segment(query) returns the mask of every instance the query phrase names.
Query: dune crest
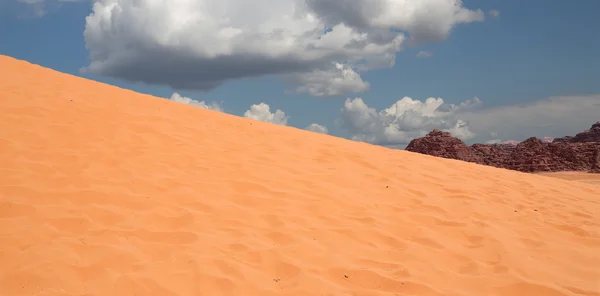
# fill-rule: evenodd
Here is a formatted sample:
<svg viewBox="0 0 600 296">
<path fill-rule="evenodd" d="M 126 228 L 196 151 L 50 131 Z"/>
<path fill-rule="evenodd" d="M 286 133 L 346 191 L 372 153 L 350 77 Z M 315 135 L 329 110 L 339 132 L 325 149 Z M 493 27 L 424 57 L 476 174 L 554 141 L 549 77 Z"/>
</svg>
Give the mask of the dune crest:
<svg viewBox="0 0 600 296">
<path fill-rule="evenodd" d="M 600 295 L 600 187 L 369 145 L 287 127 L 283 127 L 176 103 L 65 74 L 0 55 L 0 151 L 0 295 L 142 295 L 146 296 L 249 295 L 506 295 Z"/>
</svg>

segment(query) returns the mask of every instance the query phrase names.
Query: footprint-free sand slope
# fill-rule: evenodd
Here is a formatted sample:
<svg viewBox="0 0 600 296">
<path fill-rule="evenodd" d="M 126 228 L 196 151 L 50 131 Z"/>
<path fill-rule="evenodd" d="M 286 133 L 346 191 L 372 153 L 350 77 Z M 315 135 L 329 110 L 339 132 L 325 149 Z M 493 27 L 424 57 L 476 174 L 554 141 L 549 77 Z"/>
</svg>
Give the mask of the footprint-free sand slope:
<svg viewBox="0 0 600 296">
<path fill-rule="evenodd" d="M 188 106 L 57 72 L 0 55 L 0 271 L 0 295 L 138 295 L 149 296 L 190 295 L 528 295 L 600 295 L 600 187 L 378 147 L 301 130 L 259 122 Z"/>
<path fill-rule="evenodd" d="M 538 173 L 538 174 L 556 178 L 575 181 L 584 182 L 589 184 L 600 185 L 600 174 L 596 173 L 576 172 L 552 172 L 550 173 Z M 595 200 L 600 200 L 599 198 Z"/>
</svg>

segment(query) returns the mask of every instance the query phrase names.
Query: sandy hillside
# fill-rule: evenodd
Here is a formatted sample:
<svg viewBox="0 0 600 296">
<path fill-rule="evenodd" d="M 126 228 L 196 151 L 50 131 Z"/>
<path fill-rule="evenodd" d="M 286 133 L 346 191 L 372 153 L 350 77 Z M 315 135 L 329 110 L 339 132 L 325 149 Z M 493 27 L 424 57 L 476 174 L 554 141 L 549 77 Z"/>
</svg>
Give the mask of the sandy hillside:
<svg viewBox="0 0 600 296">
<path fill-rule="evenodd" d="M 600 187 L 389 149 L 251 120 L 184 105 L 60 73 L 0 55 L 0 169 L 0 295 L 170 296 L 225 295 L 458 295 L 466 296 L 501 295 L 511 296 L 600 295 Z"/>
<path fill-rule="evenodd" d="M 541 175 L 558 178 L 568 180 L 583 182 L 590 184 L 600 185 L 600 174 L 594 173 L 594 174 L 582 172 L 554 172 L 550 173 L 538 173 Z M 600 201 L 600 198 L 596 199 Z"/>
</svg>

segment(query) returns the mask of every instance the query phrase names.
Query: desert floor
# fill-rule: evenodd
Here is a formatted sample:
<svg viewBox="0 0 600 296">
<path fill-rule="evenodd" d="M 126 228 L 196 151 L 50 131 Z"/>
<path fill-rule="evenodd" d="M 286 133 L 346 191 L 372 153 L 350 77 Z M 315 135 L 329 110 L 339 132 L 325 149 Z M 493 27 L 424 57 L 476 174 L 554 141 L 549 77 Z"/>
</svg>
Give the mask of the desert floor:
<svg viewBox="0 0 600 296">
<path fill-rule="evenodd" d="M 558 178 L 566 180 L 570 180 L 575 181 L 584 182 L 589 184 L 600 185 L 600 174 L 593 174 L 582 172 L 554 172 L 552 173 L 538 173 L 541 175 Z"/>
<path fill-rule="evenodd" d="M 251 120 L 156 98 L 47 69 L 0 55 L 0 261 L 0 295 L 170 296 L 227 295 L 412 295 L 513 296 L 600 295 L 600 186 L 516 172 L 390 149 Z"/>
</svg>

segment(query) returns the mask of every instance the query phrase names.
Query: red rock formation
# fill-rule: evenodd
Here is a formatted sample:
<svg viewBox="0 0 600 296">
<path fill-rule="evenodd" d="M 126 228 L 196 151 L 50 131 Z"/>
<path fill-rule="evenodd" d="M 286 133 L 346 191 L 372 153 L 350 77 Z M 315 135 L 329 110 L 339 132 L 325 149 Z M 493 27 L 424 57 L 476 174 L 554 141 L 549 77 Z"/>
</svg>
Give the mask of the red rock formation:
<svg viewBox="0 0 600 296">
<path fill-rule="evenodd" d="M 441 157 L 450 158 L 479 163 L 484 160 L 479 157 L 463 142 L 459 139 L 454 137 L 448 132 L 443 132 L 437 129 L 435 129 L 423 138 L 413 139 L 406 149 L 410 151 L 409 147 L 414 147 L 420 151 L 414 151 L 416 152 L 427 151 L 429 155 Z"/>
<path fill-rule="evenodd" d="M 591 128 L 574 136 L 568 136 L 561 138 L 554 139 L 553 143 L 554 142 L 562 142 L 579 143 L 596 142 L 600 142 L 600 121 L 593 124 Z"/>
<path fill-rule="evenodd" d="M 596 122 L 592 128 L 573 137 L 556 138 L 552 143 L 533 137 L 515 145 L 511 144 L 475 144 L 470 147 L 460 140 L 452 136 L 448 133 L 435 130 L 422 138 L 415 139 L 409 143 L 406 150 L 440 157 L 455 159 L 526 172 L 577 171 L 587 171 L 600 173 L 600 122 Z"/>
<path fill-rule="evenodd" d="M 592 125 L 590 129 L 576 135 L 572 138 L 571 138 L 569 142 L 583 143 L 588 142 L 600 142 L 600 121 Z"/>
</svg>

